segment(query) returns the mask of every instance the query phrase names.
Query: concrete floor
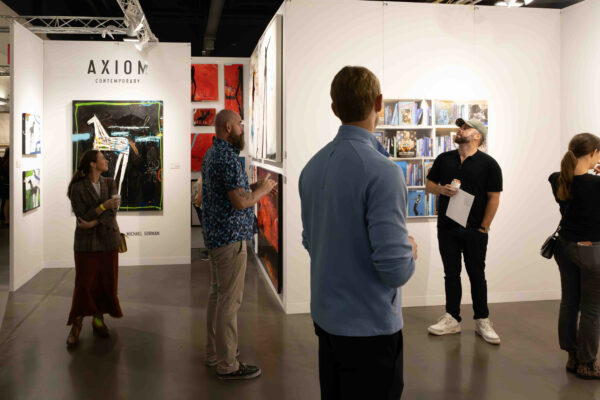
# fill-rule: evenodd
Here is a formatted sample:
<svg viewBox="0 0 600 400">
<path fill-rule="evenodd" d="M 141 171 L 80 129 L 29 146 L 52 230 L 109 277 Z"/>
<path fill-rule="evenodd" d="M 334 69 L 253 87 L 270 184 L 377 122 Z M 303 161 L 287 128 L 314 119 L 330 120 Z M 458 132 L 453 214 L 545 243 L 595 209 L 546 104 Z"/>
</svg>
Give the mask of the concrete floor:
<svg viewBox="0 0 600 400">
<path fill-rule="evenodd" d="M 118 320 L 108 318 L 107 323 L 112 329 L 112 338 L 105 340 L 93 338 L 89 320 L 85 320 L 79 348 L 68 352 L 64 343 L 69 329 L 65 326 L 73 288 L 74 271 L 67 269 L 44 270 L 17 292 L 10 294 L 0 338 L 0 396 L 1 400 L 38 399 L 183 399 L 319 399 L 316 340 L 309 315 L 284 316 L 251 258 L 249 263 L 244 301 L 239 316 L 241 360 L 261 365 L 264 375 L 255 380 L 243 382 L 221 381 L 214 376 L 214 370 L 204 367 L 205 313 L 208 282 L 208 263 L 201 260 L 199 250 L 193 250 L 193 263 L 188 266 L 162 266 L 124 267 L 120 269 L 120 298 L 125 317 Z M 436 400 L 446 399 L 501 400 L 523 399 L 566 400 L 600 399 L 600 383 L 580 380 L 564 371 L 566 355 L 558 349 L 555 327 L 557 318 L 558 301 L 496 304 L 490 306 L 492 318 L 503 341 L 501 346 L 490 346 L 474 334 L 469 305 L 464 307 L 463 334 L 446 337 L 427 336 L 426 327 L 444 311 L 442 307 L 405 308 L 405 390 L 403 399 Z"/>
</svg>

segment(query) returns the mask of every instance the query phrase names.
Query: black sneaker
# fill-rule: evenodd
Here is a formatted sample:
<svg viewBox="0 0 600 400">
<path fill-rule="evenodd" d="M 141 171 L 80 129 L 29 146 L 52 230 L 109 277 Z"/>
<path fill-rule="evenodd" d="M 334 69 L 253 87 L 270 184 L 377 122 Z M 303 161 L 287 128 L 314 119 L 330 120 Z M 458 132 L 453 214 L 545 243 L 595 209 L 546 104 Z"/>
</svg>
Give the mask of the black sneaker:
<svg viewBox="0 0 600 400">
<path fill-rule="evenodd" d="M 261 375 L 261 370 L 258 366 L 247 365 L 241 362 L 240 361 L 238 370 L 227 374 L 223 374 L 217 373 L 217 378 L 224 380 L 237 380 L 250 379 L 255 378 Z"/>
</svg>

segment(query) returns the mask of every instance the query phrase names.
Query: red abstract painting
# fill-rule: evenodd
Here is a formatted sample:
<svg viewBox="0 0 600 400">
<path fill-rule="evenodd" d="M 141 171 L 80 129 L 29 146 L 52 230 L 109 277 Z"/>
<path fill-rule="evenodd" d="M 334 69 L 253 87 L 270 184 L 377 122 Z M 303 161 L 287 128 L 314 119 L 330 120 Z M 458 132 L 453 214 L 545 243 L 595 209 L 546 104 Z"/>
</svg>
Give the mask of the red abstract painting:
<svg viewBox="0 0 600 400">
<path fill-rule="evenodd" d="M 201 171 L 201 168 L 204 157 L 209 148 L 212 146 L 213 139 L 215 136 L 215 134 L 209 134 L 195 133 L 191 135 L 191 171 Z"/>
<path fill-rule="evenodd" d="M 216 108 L 210 108 L 208 109 L 194 109 L 194 123 L 193 121 L 194 126 L 214 126 L 214 124 L 216 113 Z"/>
<path fill-rule="evenodd" d="M 259 232 L 258 249 L 258 255 L 263 261 L 264 265 L 271 280 L 278 293 L 281 293 L 282 285 L 282 244 L 281 230 L 282 228 L 281 205 L 281 189 L 282 175 L 257 167 L 257 174 L 256 176 L 259 181 L 269 178 L 275 180 L 278 184 L 275 191 L 262 198 L 257 205 L 257 215 Z"/>
<path fill-rule="evenodd" d="M 218 64 L 193 64 L 191 68 L 191 99 L 193 102 L 204 101 L 218 101 Z"/>
<path fill-rule="evenodd" d="M 225 99 L 225 109 L 232 110 L 238 113 L 242 119 L 244 118 L 243 113 L 243 64 L 224 65 L 224 77 Z"/>
</svg>

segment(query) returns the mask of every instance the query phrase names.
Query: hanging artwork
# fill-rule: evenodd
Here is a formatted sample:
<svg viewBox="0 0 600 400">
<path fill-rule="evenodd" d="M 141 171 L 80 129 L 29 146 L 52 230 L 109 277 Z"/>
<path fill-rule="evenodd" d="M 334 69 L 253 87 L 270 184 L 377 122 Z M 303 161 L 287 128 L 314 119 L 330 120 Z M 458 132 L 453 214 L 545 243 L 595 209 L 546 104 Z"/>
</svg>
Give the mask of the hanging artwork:
<svg viewBox="0 0 600 400">
<path fill-rule="evenodd" d="M 243 64 L 224 65 L 224 76 L 225 98 L 225 109 L 232 110 L 239 114 L 243 121 L 244 118 L 243 111 Z"/>
<path fill-rule="evenodd" d="M 282 162 L 282 81 L 281 76 L 282 72 L 282 19 L 278 14 L 270 23 L 250 58 L 249 107 L 250 141 L 249 152 L 252 157 L 278 162 Z"/>
<path fill-rule="evenodd" d="M 193 64 L 191 68 L 191 102 L 208 101 L 218 101 L 219 98 L 218 93 L 218 64 Z"/>
<path fill-rule="evenodd" d="M 191 136 L 191 171 L 201 171 L 202 163 L 205 155 L 208 150 L 212 145 L 215 134 L 197 133 L 193 133 Z"/>
<path fill-rule="evenodd" d="M 89 149 L 101 150 L 109 162 L 109 169 L 104 175 L 115 179 L 117 190 L 121 197 L 120 211 L 140 211 L 163 210 L 163 101 L 73 101 L 73 169 L 76 170 L 82 153 Z"/>
<path fill-rule="evenodd" d="M 40 169 L 34 169 L 36 170 L 24 171 L 22 172 L 23 180 L 23 213 L 34 209 L 40 207 Z"/>
<path fill-rule="evenodd" d="M 258 237 L 258 255 L 262 260 L 268 274 L 277 292 L 281 294 L 282 288 L 282 225 L 282 175 L 257 167 L 256 170 L 256 179 L 259 181 L 270 178 L 277 182 L 275 193 L 272 192 L 268 195 L 263 197 L 257 204 L 257 215 L 259 232 Z"/>
<path fill-rule="evenodd" d="M 194 109 L 194 114 L 193 119 L 194 117 L 193 126 L 214 126 L 215 119 L 216 115 L 216 108 L 208 108 L 206 109 Z"/>
<path fill-rule="evenodd" d="M 41 154 L 41 118 L 37 115 L 22 113 L 22 155 Z"/>
</svg>

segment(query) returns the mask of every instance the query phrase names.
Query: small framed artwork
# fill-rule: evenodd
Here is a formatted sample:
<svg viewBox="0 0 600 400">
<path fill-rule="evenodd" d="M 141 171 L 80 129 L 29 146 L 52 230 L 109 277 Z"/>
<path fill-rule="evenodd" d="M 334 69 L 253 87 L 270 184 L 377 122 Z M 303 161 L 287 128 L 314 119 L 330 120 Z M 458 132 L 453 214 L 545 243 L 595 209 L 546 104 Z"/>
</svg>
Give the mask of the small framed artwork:
<svg viewBox="0 0 600 400">
<path fill-rule="evenodd" d="M 25 155 L 41 154 L 41 119 L 38 115 L 23 113 L 22 116 L 22 154 Z"/>
<path fill-rule="evenodd" d="M 193 126 L 214 126 L 215 119 L 216 115 L 216 110 L 217 109 L 213 108 L 194 109 L 193 122 Z"/>
<path fill-rule="evenodd" d="M 24 213 L 40 207 L 40 169 L 34 169 L 36 170 L 23 171 L 23 211 Z"/>
</svg>

